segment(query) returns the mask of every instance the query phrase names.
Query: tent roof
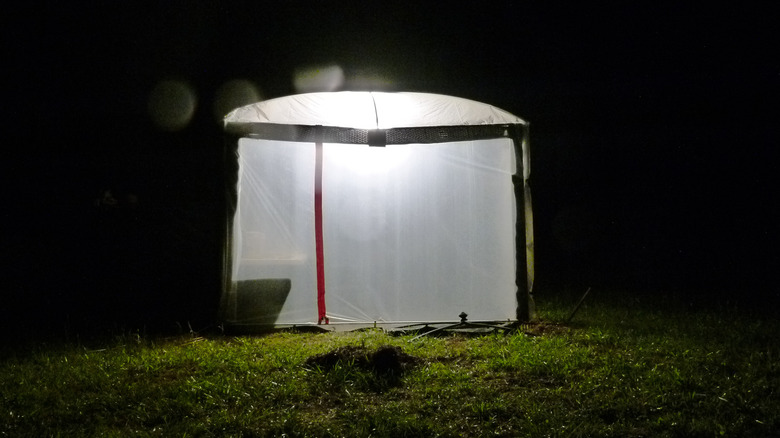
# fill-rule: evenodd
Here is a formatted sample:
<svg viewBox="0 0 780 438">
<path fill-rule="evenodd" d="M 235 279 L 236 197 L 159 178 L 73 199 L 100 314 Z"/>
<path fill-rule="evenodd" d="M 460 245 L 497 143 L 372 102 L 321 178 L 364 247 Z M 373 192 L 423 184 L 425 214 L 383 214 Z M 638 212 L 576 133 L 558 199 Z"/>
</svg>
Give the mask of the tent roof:
<svg viewBox="0 0 780 438">
<path fill-rule="evenodd" d="M 490 105 L 462 98 L 436 94 L 403 92 L 392 93 L 382 92 L 344 92 L 303 93 L 259 102 L 235 109 L 225 117 L 224 122 L 226 127 L 232 124 L 255 123 L 267 123 L 287 125 L 324 126 L 363 129 L 380 129 L 446 126 L 514 124 L 527 124 L 524 120 L 505 111 Z"/>
</svg>

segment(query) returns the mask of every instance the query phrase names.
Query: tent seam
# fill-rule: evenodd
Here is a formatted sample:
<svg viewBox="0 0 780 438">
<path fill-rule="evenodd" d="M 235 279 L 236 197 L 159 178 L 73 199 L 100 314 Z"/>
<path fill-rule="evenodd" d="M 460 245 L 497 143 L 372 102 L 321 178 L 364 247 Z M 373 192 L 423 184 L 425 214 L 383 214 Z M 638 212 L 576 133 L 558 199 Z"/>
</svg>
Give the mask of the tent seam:
<svg viewBox="0 0 780 438">
<path fill-rule="evenodd" d="M 374 106 L 375 116 L 376 129 L 379 129 L 378 111 L 377 108 L 376 103 L 373 92 L 370 92 L 369 95 L 371 96 L 373 105 Z"/>
</svg>

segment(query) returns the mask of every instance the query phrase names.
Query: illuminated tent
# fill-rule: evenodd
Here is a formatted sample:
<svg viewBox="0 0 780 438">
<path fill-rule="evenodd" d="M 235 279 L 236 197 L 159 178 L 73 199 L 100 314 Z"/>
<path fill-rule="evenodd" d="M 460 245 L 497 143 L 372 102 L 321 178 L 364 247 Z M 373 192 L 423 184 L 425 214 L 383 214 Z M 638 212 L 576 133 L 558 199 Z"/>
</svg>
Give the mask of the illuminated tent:
<svg viewBox="0 0 780 438">
<path fill-rule="evenodd" d="M 227 184 L 227 210 L 221 314 L 227 325 L 246 328 L 279 325 L 450 322 L 466 311 L 471 321 L 524 321 L 532 317 L 533 253 L 529 177 L 528 124 L 518 117 L 487 104 L 449 96 L 419 93 L 336 92 L 295 95 L 264 101 L 236 109 L 225 117 Z"/>
</svg>

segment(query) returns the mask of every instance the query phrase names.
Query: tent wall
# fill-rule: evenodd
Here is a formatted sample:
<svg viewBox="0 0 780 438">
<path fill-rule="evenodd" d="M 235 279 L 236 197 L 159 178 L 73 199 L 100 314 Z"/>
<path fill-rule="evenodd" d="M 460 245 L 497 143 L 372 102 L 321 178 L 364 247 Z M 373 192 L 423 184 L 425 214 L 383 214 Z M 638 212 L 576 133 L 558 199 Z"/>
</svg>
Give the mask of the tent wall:
<svg viewBox="0 0 780 438">
<path fill-rule="evenodd" d="M 504 320 L 516 318 L 515 267 L 510 261 L 515 257 L 516 203 L 511 176 L 517 172 L 514 145 L 510 138 L 434 144 L 393 145 L 385 148 L 329 143 L 323 145 L 323 209 L 327 314 L 333 322 L 407 321 L 451 321 L 463 310 L 479 320 Z M 247 324 L 272 321 L 280 325 L 317 322 L 313 200 L 314 144 L 245 138 L 238 141 L 237 207 L 232 229 L 231 249 L 232 307 L 228 312 L 228 319 Z M 241 321 L 240 294 L 266 294 L 249 285 L 261 279 L 289 279 L 292 286 L 281 307 L 269 304 L 268 311 L 277 315 L 247 312 Z"/>
</svg>

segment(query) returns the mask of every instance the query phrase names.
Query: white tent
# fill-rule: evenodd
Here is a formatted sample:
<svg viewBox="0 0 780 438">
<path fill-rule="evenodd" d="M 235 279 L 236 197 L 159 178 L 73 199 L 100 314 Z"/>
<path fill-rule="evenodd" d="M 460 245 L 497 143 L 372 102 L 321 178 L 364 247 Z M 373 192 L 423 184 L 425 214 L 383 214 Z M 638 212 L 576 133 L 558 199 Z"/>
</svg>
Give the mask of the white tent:
<svg viewBox="0 0 780 438">
<path fill-rule="evenodd" d="M 473 321 L 528 320 L 532 315 L 533 254 L 529 178 L 528 124 L 522 119 L 490 105 L 455 97 L 420 93 L 337 92 L 303 94 L 273 99 L 238 108 L 225 117 L 228 202 L 221 314 L 228 325 L 244 327 L 303 324 L 449 322 L 465 311 Z"/>
</svg>

